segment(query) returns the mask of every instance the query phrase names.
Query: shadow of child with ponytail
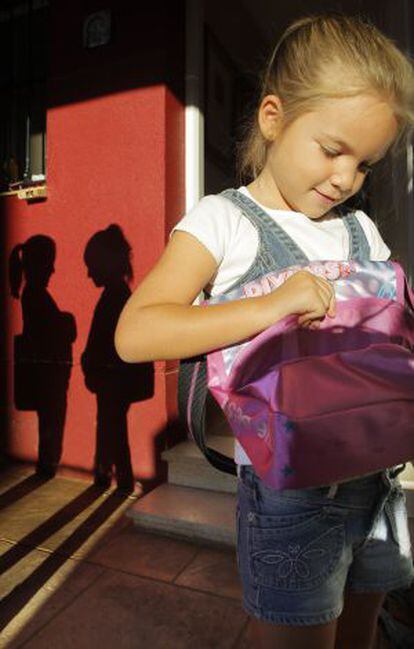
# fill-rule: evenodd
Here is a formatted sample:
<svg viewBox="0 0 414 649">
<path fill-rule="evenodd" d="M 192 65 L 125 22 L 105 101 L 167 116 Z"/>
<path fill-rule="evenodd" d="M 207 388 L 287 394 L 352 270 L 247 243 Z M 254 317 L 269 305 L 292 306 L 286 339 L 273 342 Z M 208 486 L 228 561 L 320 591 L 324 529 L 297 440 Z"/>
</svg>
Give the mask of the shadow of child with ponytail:
<svg viewBox="0 0 414 649">
<path fill-rule="evenodd" d="M 67 396 L 72 364 L 72 345 L 76 338 L 76 324 L 73 315 L 60 310 L 47 288 L 51 277 L 55 270 L 56 246 L 52 238 L 39 234 L 31 237 L 24 243 L 15 246 L 9 260 L 9 278 L 13 297 L 21 300 L 23 323 L 23 332 L 14 338 L 14 403 L 18 410 L 37 411 L 39 432 L 38 455 L 36 473 L 43 478 L 52 478 L 55 474 L 62 455 L 64 429 L 67 405 Z"/>
<path fill-rule="evenodd" d="M 114 341 L 115 329 L 121 312 L 131 293 L 128 283 L 133 277 L 131 262 L 131 248 L 119 226 L 112 224 L 104 230 L 99 231 L 92 236 L 85 247 L 84 260 L 88 270 L 88 275 L 97 287 L 103 289 L 95 309 L 86 346 L 81 359 L 86 387 L 96 395 L 97 406 L 96 435 L 96 449 L 94 465 L 95 484 L 104 487 L 110 487 L 114 466 L 118 490 L 130 494 L 134 489 L 134 480 L 128 438 L 127 414 L 130 404 L 152 397 L 154 390 L 154 363 L 129 364 L 122 361 L 115 350 Z"/>
</svg>

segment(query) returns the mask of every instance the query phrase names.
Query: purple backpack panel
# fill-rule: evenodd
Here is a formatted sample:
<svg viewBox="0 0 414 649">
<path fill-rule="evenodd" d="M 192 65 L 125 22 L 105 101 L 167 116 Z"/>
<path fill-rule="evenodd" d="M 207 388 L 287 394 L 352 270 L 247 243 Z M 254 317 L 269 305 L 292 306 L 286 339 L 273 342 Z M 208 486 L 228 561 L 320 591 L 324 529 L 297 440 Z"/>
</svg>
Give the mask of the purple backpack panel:
<svg viewBox="0 0 414 649">
<path fill-rule="evenodd" d="M 314 262 L 267 275 L 232 292 L 208 301 L 214 303 L 265 294 L 273 290 L 300 268 L 334 281 L 337 300 L 336 318 L 326 317 L 317 331 L 297 327 L 297 316 L 289 316 L 247 341 L 209 354 L 207 363 L 209 388 L 223 410 L 235 435 L 248 455 L 258 475 L 267 485 L 277 489 L 311 487 L 339 482 L 377 471 L 414 458 L 414 300 L 402 269 L 396 262 Z"/>
</svg>

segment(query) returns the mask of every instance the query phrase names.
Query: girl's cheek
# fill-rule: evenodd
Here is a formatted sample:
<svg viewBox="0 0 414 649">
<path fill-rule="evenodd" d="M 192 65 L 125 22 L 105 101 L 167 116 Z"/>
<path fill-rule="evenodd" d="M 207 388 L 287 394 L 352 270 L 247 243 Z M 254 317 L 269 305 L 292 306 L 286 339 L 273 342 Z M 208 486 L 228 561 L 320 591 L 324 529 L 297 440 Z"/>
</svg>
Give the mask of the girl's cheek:
<svg viewBox="0 0 414 649">
<path fill-rule="evenodd" d="M 365 175 L 360 175 L 363 176 L 356 179 L 352 193 L 355 194 L 361 189 L 364 183 L 365 179 Z"/>
</svg>

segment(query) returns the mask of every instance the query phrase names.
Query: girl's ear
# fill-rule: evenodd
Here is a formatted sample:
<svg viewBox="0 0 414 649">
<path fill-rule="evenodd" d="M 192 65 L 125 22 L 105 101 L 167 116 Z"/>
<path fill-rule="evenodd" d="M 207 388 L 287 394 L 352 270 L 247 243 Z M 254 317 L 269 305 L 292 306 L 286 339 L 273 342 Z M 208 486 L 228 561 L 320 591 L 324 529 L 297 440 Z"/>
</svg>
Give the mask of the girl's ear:
<svg viewBox="0 0 414 649">
<path fill-rule="evenodd" d="M 266 95 L 260 105 L 258 115 L 258 121 L 261 132 L 264 138 L 269 141 L 274 141 L 281 127 L 283 118 L 283 110 L 282 103 L 279 97 L 275 95 Z"/>
</svg>

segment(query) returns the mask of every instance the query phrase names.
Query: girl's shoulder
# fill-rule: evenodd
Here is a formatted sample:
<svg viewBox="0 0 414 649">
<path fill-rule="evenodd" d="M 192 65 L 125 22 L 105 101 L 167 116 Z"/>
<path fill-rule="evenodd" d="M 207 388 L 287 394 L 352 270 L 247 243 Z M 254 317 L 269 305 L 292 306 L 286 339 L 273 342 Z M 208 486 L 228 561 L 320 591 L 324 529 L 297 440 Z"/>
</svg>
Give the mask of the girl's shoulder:
<svg viewBox="0 0 414 649">
<path fill-rule="evenodd" d="M 213 255 L 218 263 L 220 263 L 229 247 L 241 234 L 240 229 L 246 228 L 246 221 L 240 209 L 230 201 L 220 194 L 211 194 L 204 197 L 175 225 L 172 231 L 184 231 L 191 234 L 204 244 Z M 251 225 L 247 221 L 247 227 Z"/>
<path fill-rule="evenodd" d="M 231 222 L 241 218 L 242 214 L 241 210 L 229 200 L 221 194 L 209 194 L 200 199 L 200 201 L 190 210 L 184 216 L 179 223 L 185 221 L 208 220 L 222 224 L 223 220 Z"/>
</svg>

